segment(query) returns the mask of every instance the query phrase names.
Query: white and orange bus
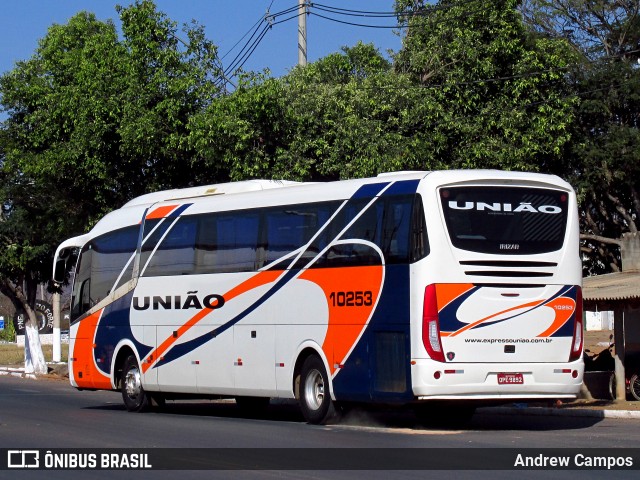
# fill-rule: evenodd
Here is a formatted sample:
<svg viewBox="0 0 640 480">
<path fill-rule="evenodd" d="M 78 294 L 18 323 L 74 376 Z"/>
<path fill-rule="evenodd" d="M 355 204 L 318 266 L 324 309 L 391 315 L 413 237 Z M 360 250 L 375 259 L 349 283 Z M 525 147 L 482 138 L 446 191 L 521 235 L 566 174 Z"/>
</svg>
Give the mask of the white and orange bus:
<svg viewBox="0 0 640 480">
<path fill-rule="evenodd" d="M 61 281 L 74 249 L 77 253 L 71 312 L 69 367 L 70 383 L 80 389 L 120 390 L 127 410 L 141 411 L 154 402 L 191 396 L 236 398 L 239 404 L 256 407 L 267 404 L 270 398 L 298 399 L 305 418 L 312 423 L 324 422 L 337 404 L 368 403 L 412 405 L 427 415 L 439 415 L 442 408 L 464 416 L 480 403 L 536 399 L 576 398 L 583 377 L 581 271 L 576 197 L 570 185 L 553 175 L 477 170 L 391 173 L 372 178 L 324 183 L 303 183 L 257 180 L 159 192 L 141 196 L 103 217 L 89 233 L 67 240 L 58 247 L 54 277 Z"/>
</svg>

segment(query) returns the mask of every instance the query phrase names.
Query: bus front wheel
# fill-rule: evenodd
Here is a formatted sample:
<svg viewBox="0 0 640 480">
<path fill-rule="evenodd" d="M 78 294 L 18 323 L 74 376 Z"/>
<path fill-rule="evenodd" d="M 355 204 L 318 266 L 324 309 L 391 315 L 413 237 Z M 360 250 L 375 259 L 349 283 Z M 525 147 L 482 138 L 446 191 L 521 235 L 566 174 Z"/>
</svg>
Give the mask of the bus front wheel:
<svg viewBox="0 0 640 480">
<path fill-rule="evenodd" d="M 305 360 L 302 366 L 301 372 L 300 391 L 300 407 L 304 417 L 310 424 L 321 424 L 331 418 L 334 411 L 333 403 L 330 394 L 329 379 L 322 361 L 318 356 L 312 355 Z"/>
<path fill-rule="evenodd" d="M 629 386 L 631 395 L 632 395 L 635 400 L 640 400 L 640 375 L 636 373 L 631 376 L 630 380 L 630 384 Z"/>
<path fill-rule="evenodd" d="M 131 355 L 125 360 L 122 373 L 121 388 L 122 395 L 125 406 L 128 411 L 140 412 L 146 409 L 149 405 L 150 401 L 150 396 L 143 390 L 141 372 L 135 355 Z"/>
</svg>

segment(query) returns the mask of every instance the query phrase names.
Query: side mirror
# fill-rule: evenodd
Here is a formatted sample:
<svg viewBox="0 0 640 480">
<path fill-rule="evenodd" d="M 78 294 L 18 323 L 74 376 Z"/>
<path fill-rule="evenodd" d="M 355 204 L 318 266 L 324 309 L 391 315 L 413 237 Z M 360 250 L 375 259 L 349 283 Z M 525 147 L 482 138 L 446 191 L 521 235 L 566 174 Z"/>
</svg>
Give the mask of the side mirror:
<svg viewBox="0 0 640 480">
<path fill-rule="evenodd" d="M 66 259 L 58 258 L 55 265 L 53 281 L 59 284 L 64 283 L 66 275 L 67 269 L 66 267 L 67 265 Z"/>
<path fill-rule="evenodd" d="M 59 252 L 57 259 L 56 257 L 53 280 L 59 284 L 63 284 L 66 280 L 68 270 L 73 267 L 75 262 L 77 259 L 78 248 L 65 248 Z"/>
</svg>

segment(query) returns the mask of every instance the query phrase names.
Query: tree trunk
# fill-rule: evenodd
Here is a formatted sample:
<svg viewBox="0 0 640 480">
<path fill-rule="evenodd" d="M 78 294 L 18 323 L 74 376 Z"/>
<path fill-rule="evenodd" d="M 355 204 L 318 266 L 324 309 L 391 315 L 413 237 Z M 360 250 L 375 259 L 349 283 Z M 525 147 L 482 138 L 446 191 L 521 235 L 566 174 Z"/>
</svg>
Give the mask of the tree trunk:
<svg viewBox="0 0 640 480">
<path fill-rule="evenodd" d="M 636 271 L 640 271 L 640 235 L 637 231 L 633 233 L 629 232 L 623 234 L 621 241 L 621 246 L 620 250 L 621 254 L 622 272 Z"/>
<path fill-rule="evenodd" d="M 47 367 L 42 348 L 39 336 L 39 330 L 36 312 L 28 304 L 24 306 L 27 313 L 27 319 L 25 323 L 25 348 L 24 352 L 25 364 L 25 373 L 30 374 L 42 375 L 47 373 Z"/>
<path fill-rule="evenodd" d="M 32 305 L 35 305 L 35 289 L 37 285 L 30 289 L 28 284 L 26 294 L 22 285 L 26 282 L 13 282 L 9 279 L 0 277 L 0 291 L 10 299 L 16 310 L 25 310 L 27 317 L 25 323 L 25 373 L 36 374 L 47 374 L 47 367 L 40 341 L 37 317 L 36 313 Z M 33 297 L 30 303 L 29 297 Z"/>
</svg>

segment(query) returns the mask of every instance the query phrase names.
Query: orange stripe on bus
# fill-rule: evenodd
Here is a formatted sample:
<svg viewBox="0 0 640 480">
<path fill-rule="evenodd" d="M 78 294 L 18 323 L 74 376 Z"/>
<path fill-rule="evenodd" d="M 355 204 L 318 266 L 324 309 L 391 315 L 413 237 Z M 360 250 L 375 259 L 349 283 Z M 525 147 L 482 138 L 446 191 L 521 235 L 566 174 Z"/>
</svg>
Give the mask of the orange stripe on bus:
<svg viewBox="0 0 640 480">
<path fill-rule="evenodd" d="M 440 311 L 453 301 L 470 290 L 474 288 L 474 284 L 436 284 L 436 291 L 438 310 Z"/>
<path fill-rule="evenodd" d="M 166 206 L 162 206 L 157 208 L 148 214 L 146 217 L 147 220 L 164 218 L 165 217 L 175 209 L 177 205 L 170 205 Z"/>
<path fill-rule="evenodd" d="M 462 328 L 456 331 L 451 333 L 449 336 L 453 337 L 478 325 L 486 321 L 499 316 L 506 313 L 525 308 L 538 306 L 544 302 L 542 301 L 535 301 L 537 302 L 532 302 L 507 309 L 488 316 L 469 324 Z"/>
<path fill-rule="evenodd" d="M 106 375 L 96 367 L 94 355 L 94 341 L 96 332 L 103 310 L 99 310 L 81 321 L 79 324 L 76 338 L 74 342 L 74 348 L 71 357 L 75 359 L 71 364 L 74 378 L 78 387 L 85 388 L 111 389 L 111 382 L 110 377 Z"/>
<path fill-rule="evenodd" d="M 344 364 L 347 356 L 357 341 L 364 329 L 377 303 L 382 285 L 383 273 L 383 266 L 367 266 L 363 267 L 352 267 L 333 269 L 311 269 L 302 273 L 299 278 L 311 281 L 319 286 L 325 292 L 329 313 L 327 332 L 322 347 L 328 362 L 331 375 L 336 371 L 336 365 Z"/>
<path fill-rule="evenodd" d="M 280 270 L 270 270 L 261 272 L 247 280 L 223 295 L 225 302 L 230 300 L 251 290 L 266 284 L 271 283 L 281 276 L 283 272 Z"/>
<path fill-rule="evenodd" d="M 575 302 L 572 298 L 566 297 L 559 297 L 544 305 L 544 306 L 549 307 L 554 309 L 555 315 L 554 321 L 547 330 L 538 335 L 538 337 L 548 337 L 552 335 L 564 325 L 571 317 L 575 311 Z"/>
</svg>

